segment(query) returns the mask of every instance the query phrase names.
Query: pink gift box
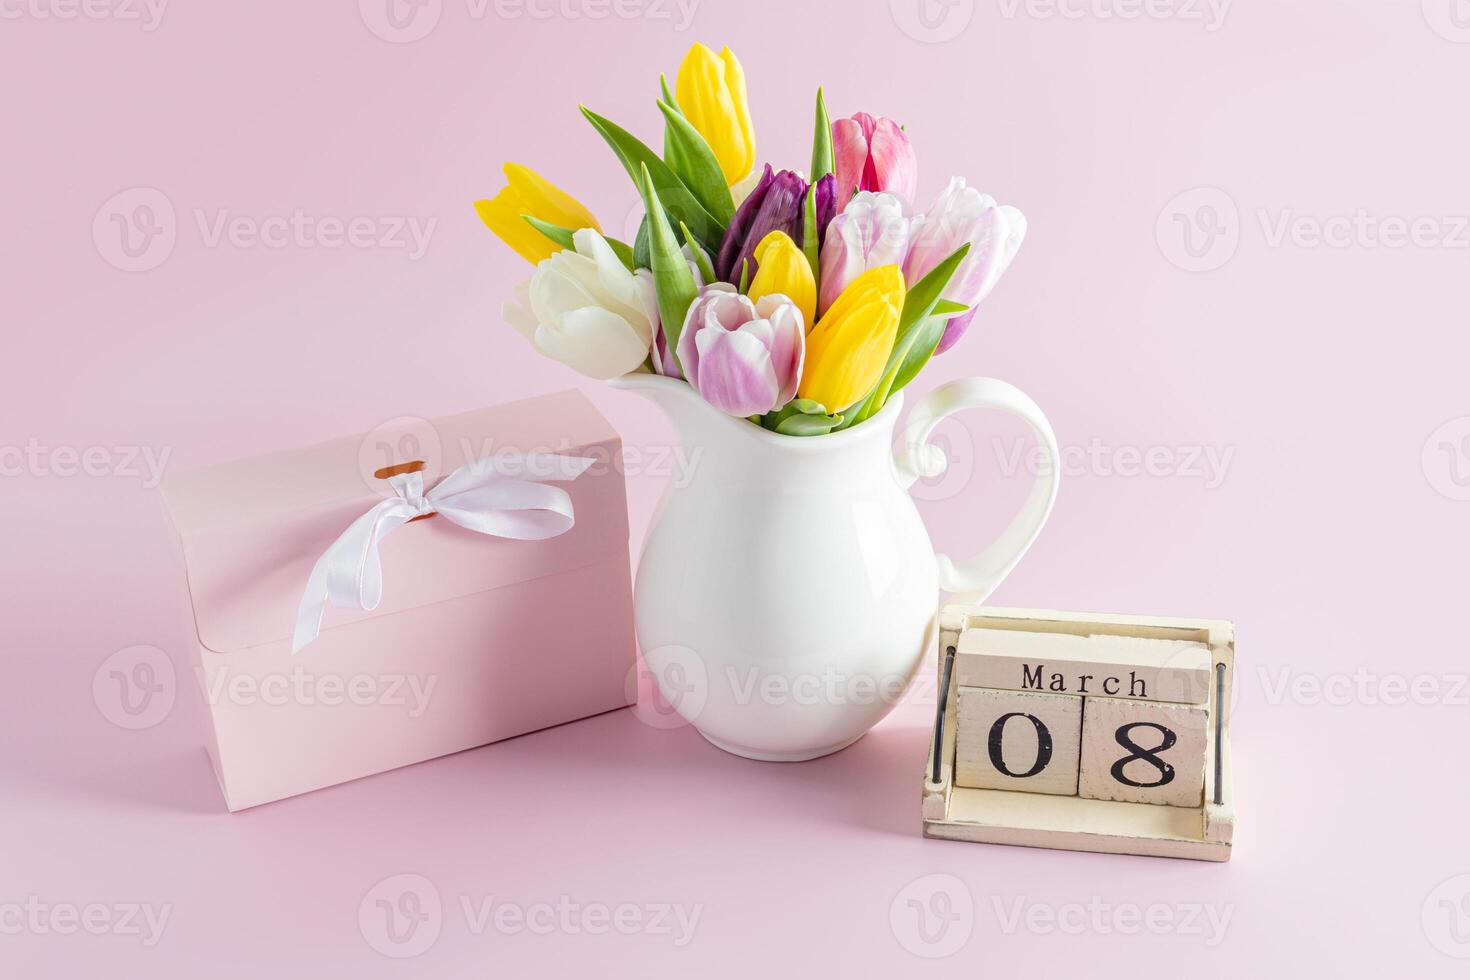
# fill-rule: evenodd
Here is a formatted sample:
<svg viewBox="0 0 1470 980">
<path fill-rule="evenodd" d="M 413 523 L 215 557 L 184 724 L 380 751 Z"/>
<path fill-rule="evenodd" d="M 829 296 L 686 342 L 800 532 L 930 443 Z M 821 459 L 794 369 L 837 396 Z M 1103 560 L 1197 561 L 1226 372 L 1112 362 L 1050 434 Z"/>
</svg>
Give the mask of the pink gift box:
<svg viewBox="0 0 1470 980">
<path fill-rule="evenodd" d="M 161 487 L 192 615 L 189 645 L 209 719 L 206 745 L 229 810 L 239 810 L 629 705 L 634 647 L 626 501 L 617 433 L 580 393 L 568 391 L 436 420 L 397 420 L 370 433 L 306 448 L 169 475 Z M 576 523 L 570 530 L 546 540 L 513 540 L 475 533 L 437 513 L 399 526 L 381 541 L 382 602 L 373 611 L 327 608 L 319 636 L 293 656 L 292 633 L 309 574 L 320 556 L 352 522 L 392 493 L 382 468 L 422 461 L 425 487 L 469 461 L 536 452 L 591 458 L 595 463 L 572 481 L 553 483 L 570 494 Z"/>
</svg>

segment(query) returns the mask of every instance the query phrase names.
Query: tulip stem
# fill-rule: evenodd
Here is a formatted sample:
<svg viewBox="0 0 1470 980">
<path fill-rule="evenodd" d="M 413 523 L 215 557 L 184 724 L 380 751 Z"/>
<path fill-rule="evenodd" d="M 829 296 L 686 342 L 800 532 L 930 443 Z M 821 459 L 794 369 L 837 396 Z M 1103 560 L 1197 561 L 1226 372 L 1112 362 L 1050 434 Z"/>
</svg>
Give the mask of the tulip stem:
<svg viewBox="0 0 1470 980">
<path fill-rule="evenodd" d="M 804 204 L 803 233 L 802 249 L 811 270 L 815 295 L 820 295 L 820 272 L 816 201 L 817 191 L 817 184 L 815 180 L 809 185 Z M 806 324 L 808 330 L 816 324 Z"/>
</svg>

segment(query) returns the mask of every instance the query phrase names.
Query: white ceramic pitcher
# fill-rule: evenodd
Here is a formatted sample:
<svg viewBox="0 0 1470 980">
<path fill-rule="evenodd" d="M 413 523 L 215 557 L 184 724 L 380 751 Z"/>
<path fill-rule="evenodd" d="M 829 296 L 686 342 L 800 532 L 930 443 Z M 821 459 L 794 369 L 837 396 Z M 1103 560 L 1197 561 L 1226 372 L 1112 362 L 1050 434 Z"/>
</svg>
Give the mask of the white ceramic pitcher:
<svg viewBox="0 0 1470 980">
<path fill-rule="evenodd" d="M 996 379 L 972 378 L 946 383 L 918 402 L 905 427 L 904 445 L 895 458 L 892 448 L 903 396 L 895 395 L 878 415 L 851 429 L 817 437 L 783 436 L 717 411 L 684 382 L 649 374 L 633 374 L 611 383 L 649 396 L 672 417 L 692 464 L 685 480 L 668 487 L 653 520 L 635 580 L 636 631 L 643 657 L 664 698 L 711 743 L 738 756 L 767 761 L 803 761 L 838 751 L 855 741 L 890 711 L 930 647 L 940 588 L 979 602 L 999 584 L 1029 548 L 1050 513 L 1057 492 L 1059 468 L 1055 435 L 1039 407 L 1019 389 Z M 974 558 L 958 562 L 935 552 L 907 488 L 918 478 L 940 476 L 947 464 L 943 451 L 926 441 L 940 419 L 965 408 L 1000 409 L 1027 421 L 1045 457 L 1025 505 L 993 545 Z"/>
</svg>

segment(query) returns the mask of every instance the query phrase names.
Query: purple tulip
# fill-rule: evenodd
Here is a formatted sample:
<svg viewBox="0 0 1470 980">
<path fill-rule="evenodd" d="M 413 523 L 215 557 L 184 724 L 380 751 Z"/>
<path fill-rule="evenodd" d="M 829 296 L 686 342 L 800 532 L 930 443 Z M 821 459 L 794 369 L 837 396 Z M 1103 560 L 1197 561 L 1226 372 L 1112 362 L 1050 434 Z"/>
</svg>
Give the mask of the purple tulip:
<svg viewBox="0 0 1470 980">
<path fill-rule="evenodd" d="M 817 181 L 815 209 L 817 220 L 817 242 L 821 243 L 824 239 L 826 231 L 837 212 L 837 193 L 835 176 L 829 173 Z M 801 245 L 803 239 L 797 237 L 794 241 Z"/>
<path fill-rule="evenodd" d="M 688 312 L 678 344 L 678 358 L 690 383 L 708 403 L 727 414 L 740 417 L 764 414 L 786 404 L 795 396 L 805 357 L 805 333 L 800 312 L 791 299 L 775 293 L 753 303 L 727 283 L 717 283 L 704 287 Z"/>
<path fill-rule="evenodd" d="M 736 211 L 725 233 L 714 266 L 715 275 L 722 281 L 738 283 L 743 263 L 748 263 L 748 274 L 752 279 L 756 271 L 754 249 L 770 231 L 783 230 L 795 243 L 802 244 L 806 193 L 809 185 L 799 174 L 788 170 L 776 172 L 767 164 L 758 183 Z M 836 211 L 835 179 L 828 174 L 817 183 L 818 242 Z"/>
<path fill-rule="evenodd" d="M 962 178 L 953 178 L 930 210 L 916 220 L 912 246 L 903 269 L 906 282 L 912 285 L 967 241 L 972 246 L 945 290 L 942 298 L 969 306 L 969 310 L 949 320 L 935 353 L 943 353 L 958 341 L 974 318 L 976 306 L 988 295 L 1010 264 L 1024 239 L 1027 226 L 1025 218 L 1017 208 L 997 204 L 993 198 L 967 186 Z"/>
</svg>

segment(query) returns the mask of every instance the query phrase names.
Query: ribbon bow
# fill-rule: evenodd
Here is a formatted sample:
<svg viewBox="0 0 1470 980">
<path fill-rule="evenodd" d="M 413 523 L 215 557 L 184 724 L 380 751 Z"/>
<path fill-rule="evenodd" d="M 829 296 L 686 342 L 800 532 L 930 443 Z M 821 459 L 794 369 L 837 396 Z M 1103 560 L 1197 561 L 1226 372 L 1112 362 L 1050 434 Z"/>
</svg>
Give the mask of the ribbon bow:
<svg viewBox="0 0 1470 980">
<path fill-rule="evenodd" d="M 397 496 L 386 498 L 352 523 L 317 561 L 309 577 L 299 609 L 293 637 L 293 655 L 317 637 L 327 602 L 339 609 L 374 610 L 382 596 L 382 574 L 378 543 L 396 528 L 418 517 L 437 513 L 458 526 L 490 536 L 520 540 L 542 540 L 560 535 L 575 526 L 572 502 L 565 490 L 517 476 L 527 472 L 557 481 L 573 481 L 594 462 L 590 459 L 547 454 L 520 455 L 501 453 L 490 459 L 472 461 L 453 471 L 425 493 L 421 472 L 398 474 L 387 479 Z"/>
</svg>

